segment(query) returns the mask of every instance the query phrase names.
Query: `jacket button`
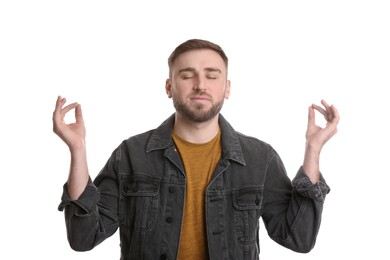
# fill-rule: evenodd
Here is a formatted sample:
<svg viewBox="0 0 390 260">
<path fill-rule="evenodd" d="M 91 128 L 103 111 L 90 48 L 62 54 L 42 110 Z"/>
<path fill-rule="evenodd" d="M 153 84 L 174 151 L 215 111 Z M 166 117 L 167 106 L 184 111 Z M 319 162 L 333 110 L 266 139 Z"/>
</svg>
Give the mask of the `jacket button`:
<svg viewBox="0 0 390 260">
<path fill-rule="evenodd" d="M 166 254 L 162 254 L 161 256 L 160 254 L 160 260 L 164 260 L 168 259 Z"/>
<path fill-rule="evenodd" d="M 175 187 L 169 187 L 169 192 L 171 193 L 175 193 L 176 189 Z"/>
<path fill-rule="evenodd" d="M 167 223 L 172 223 L 173 219 L 172 217 L 167 217 L 166 220 Z"/>
</svg>

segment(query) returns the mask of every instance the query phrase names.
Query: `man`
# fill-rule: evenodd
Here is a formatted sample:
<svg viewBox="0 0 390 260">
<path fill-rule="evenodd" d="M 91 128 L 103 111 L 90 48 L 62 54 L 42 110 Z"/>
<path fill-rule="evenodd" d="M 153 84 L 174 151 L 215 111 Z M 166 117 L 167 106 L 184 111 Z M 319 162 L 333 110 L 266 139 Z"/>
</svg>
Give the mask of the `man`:
<svg viewBox="0 0 390 260">
<path fill-rule="evenodd" d="M 113 153 L 93 183 L 89 176 L 86 155 L 85 128 L 80 104 L 75 103 L 65 106 L 66 99 L 58 97 L 53 117 L 54 132 L 68 145 L 71 153 L 70 171 L 59 209 L 64 210 L 69 243 L 74 250 L 83 251 L 91 249 L 116 232 L 119 226 L 121 246 L 121 259 L 259 259 L 259 218 L 262 217 L 270 237 L 278 243 L 297 252 L 309 252 L 313 247 L 319 230 L 324 200 L 329 188 L 320 174 L 319 159 L 321 148 L 337 131 L 339 116 L 336 108 L 322 101 L 323 107 L 315 105 L 310 106 L 306 136 L 306 146 L 303 163 L 292 183 L 288 178 L 281 160 L 277 153 L 269 144 L 236 132 L 220 113 L 224 100 L 230 96 L 230 82 L 227 78 L 228 59 L 220 46 L 208 41 L 193 39 L 180 44 L 169 57 L 169 76 L 165 87 L 168 98 L 172 98 L 176 112 L 156 129 L 132 137 L 122 142 Z M 323 129 L 315 124 L 315 110 L 319 111 L 328 122 Z M 76 123 L 66 124 L 63 118 L 71 109 L 75 109 Z"/>
</svg>

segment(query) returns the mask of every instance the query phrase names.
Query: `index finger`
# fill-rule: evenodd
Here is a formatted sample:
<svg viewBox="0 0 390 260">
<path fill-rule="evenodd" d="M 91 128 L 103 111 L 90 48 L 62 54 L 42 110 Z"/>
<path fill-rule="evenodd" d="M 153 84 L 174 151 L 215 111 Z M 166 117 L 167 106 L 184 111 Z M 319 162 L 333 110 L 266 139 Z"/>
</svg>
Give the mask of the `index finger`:
<svg viewBox="0 0 390 260">
<path fill-rule="evenodd" d="M 57 111 L 62 108 L 62 107 L 65 103 L 66 102 L 66 98 L 62 98 L 61 96 L 58 96 L 56 102 L 55 107 L 55 111 Z"/>
<path fill-rule="evenodd" d="M 58 96 L 56 101 L 54 113 L 53 111 L 53 120 L 55 116 L 58 116 L 63 106 L 66 101 L 66 99 L 61 97 L 62 96 Z"/>
<path fill-rule="evenodd" d="M 340 119 L 339 113 L 337 109 L 334 105 L 331 105 L 329 109 L 330 113 L 331 112 L 333 119 L 332 117 L 331 123 L 338 124 L 338 123 Z"/>
</svg>

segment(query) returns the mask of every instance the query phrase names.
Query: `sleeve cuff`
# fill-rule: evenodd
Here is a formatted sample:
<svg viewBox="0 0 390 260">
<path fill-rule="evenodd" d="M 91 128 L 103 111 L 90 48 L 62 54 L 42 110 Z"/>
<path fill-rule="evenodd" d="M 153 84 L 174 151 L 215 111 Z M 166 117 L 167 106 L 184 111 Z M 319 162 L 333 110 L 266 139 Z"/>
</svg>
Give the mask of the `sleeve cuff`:
<svg viewBox="0 0 390 260">
<path fill-rule="evenodd" d="M 96 186 L 95 187 L 90 179 L 88 183 L 88 184 L 83 192 L 77 200 L 71 200 L 68 193 L 67 188 L 67 183 L 64 184 L 63 188 L 63 192 L 61 200 L 61 202 L 58 207 L 58 211 L 63 211 L 66 206 L 76 205 L 84 214 L 89 214 L 95 210 L 98 202 L 100 198 L 100 194 Z"/>
<path fill-rule="evenodd" d="M 326 183 L 325 179 L 323 177 L 321 173 L 320 178 L 320 180 L 315 184 L 312 183 L 309 178 L 304 172 L 302 167 L 301 167 L 298 172 L 292 183 L 295 190 L 301 194 L 302 196 L 310 198 L 315 200 L 319 202 L 324 202 L 326 195 L 330 192 L 330 188 Z"/>
</svg>

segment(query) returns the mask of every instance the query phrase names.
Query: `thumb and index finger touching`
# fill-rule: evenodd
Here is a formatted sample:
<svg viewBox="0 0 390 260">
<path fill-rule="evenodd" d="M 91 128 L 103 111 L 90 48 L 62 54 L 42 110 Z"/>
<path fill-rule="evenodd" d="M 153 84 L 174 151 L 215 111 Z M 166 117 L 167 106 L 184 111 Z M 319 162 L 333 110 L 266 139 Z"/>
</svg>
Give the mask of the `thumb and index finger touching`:
<svg viewBox="0 0 390 260">
<path fill-rule="evenodd" d="M 68 106 L 63 107 L 67 101 L 66 98 L 64 98 L 60 96 L 58 96 L 53 114 L 53 121 L 58 123 L 64 120 L 65 116 L 70 110 L 75 109 L 75 115 L 76 123 L 80 123 L 83 122 L 83 117 L 82 112 L 81 105 L 76 102 L 66 105 Z"/>
<path fill-rule="evenodd" d="M 71 143 L 71 140 L 74 140 L 74 138 L 80 138 L 78 137 L 85 138 L 85 128 L 82 114 L 81 105 L 76 102 L 69 104 L 64 107 L 65 103 L 66 103 L 66 99 L 60 96 L 58 96 L 52 118 L 53 122 L 53 132 L 56 134 L 67 143 Z M 67 124 L 65 121 L 65 116 L 70 110 L 75 109 L 75 122 Z"/>
<path fill-rule="evenodd" d="M 322 103 L 323 107 L 319 106 L 320 105 L 312 104 L 309 108 L 309 112 L 308 129 L 315 129 L 320 127 L 316 125 L 315 115 L 315 111 L 317 111 L 321 114 L 322 114 L 326 122 L 326 126 L 319 131 L 323 134 L 320 135 L 326 140 L 330 139 L 332 136 L 336 134 L 338 130 L 337 128 L 340 118 L 337 108 L 333 105 L 329 105 L 326 101 L 322 100 L 321 101 L 321 105 Z"/>
<path fill-rule="evenodd" d="M 316 110 L 323 115 L 327 123 L 327 125 L 332 125 L 336 127 L 340 119 L 340 117 L 337 108 L 333 105 L 329 105 L 325 100 L 321 100 L 321 105 L 322 103 L 323 107 L 319 106 L 320 105 L 312 104 L 309 108 L 309 124 L 315 124 L 315 115 L 314 110 Z"/>
</svg>

